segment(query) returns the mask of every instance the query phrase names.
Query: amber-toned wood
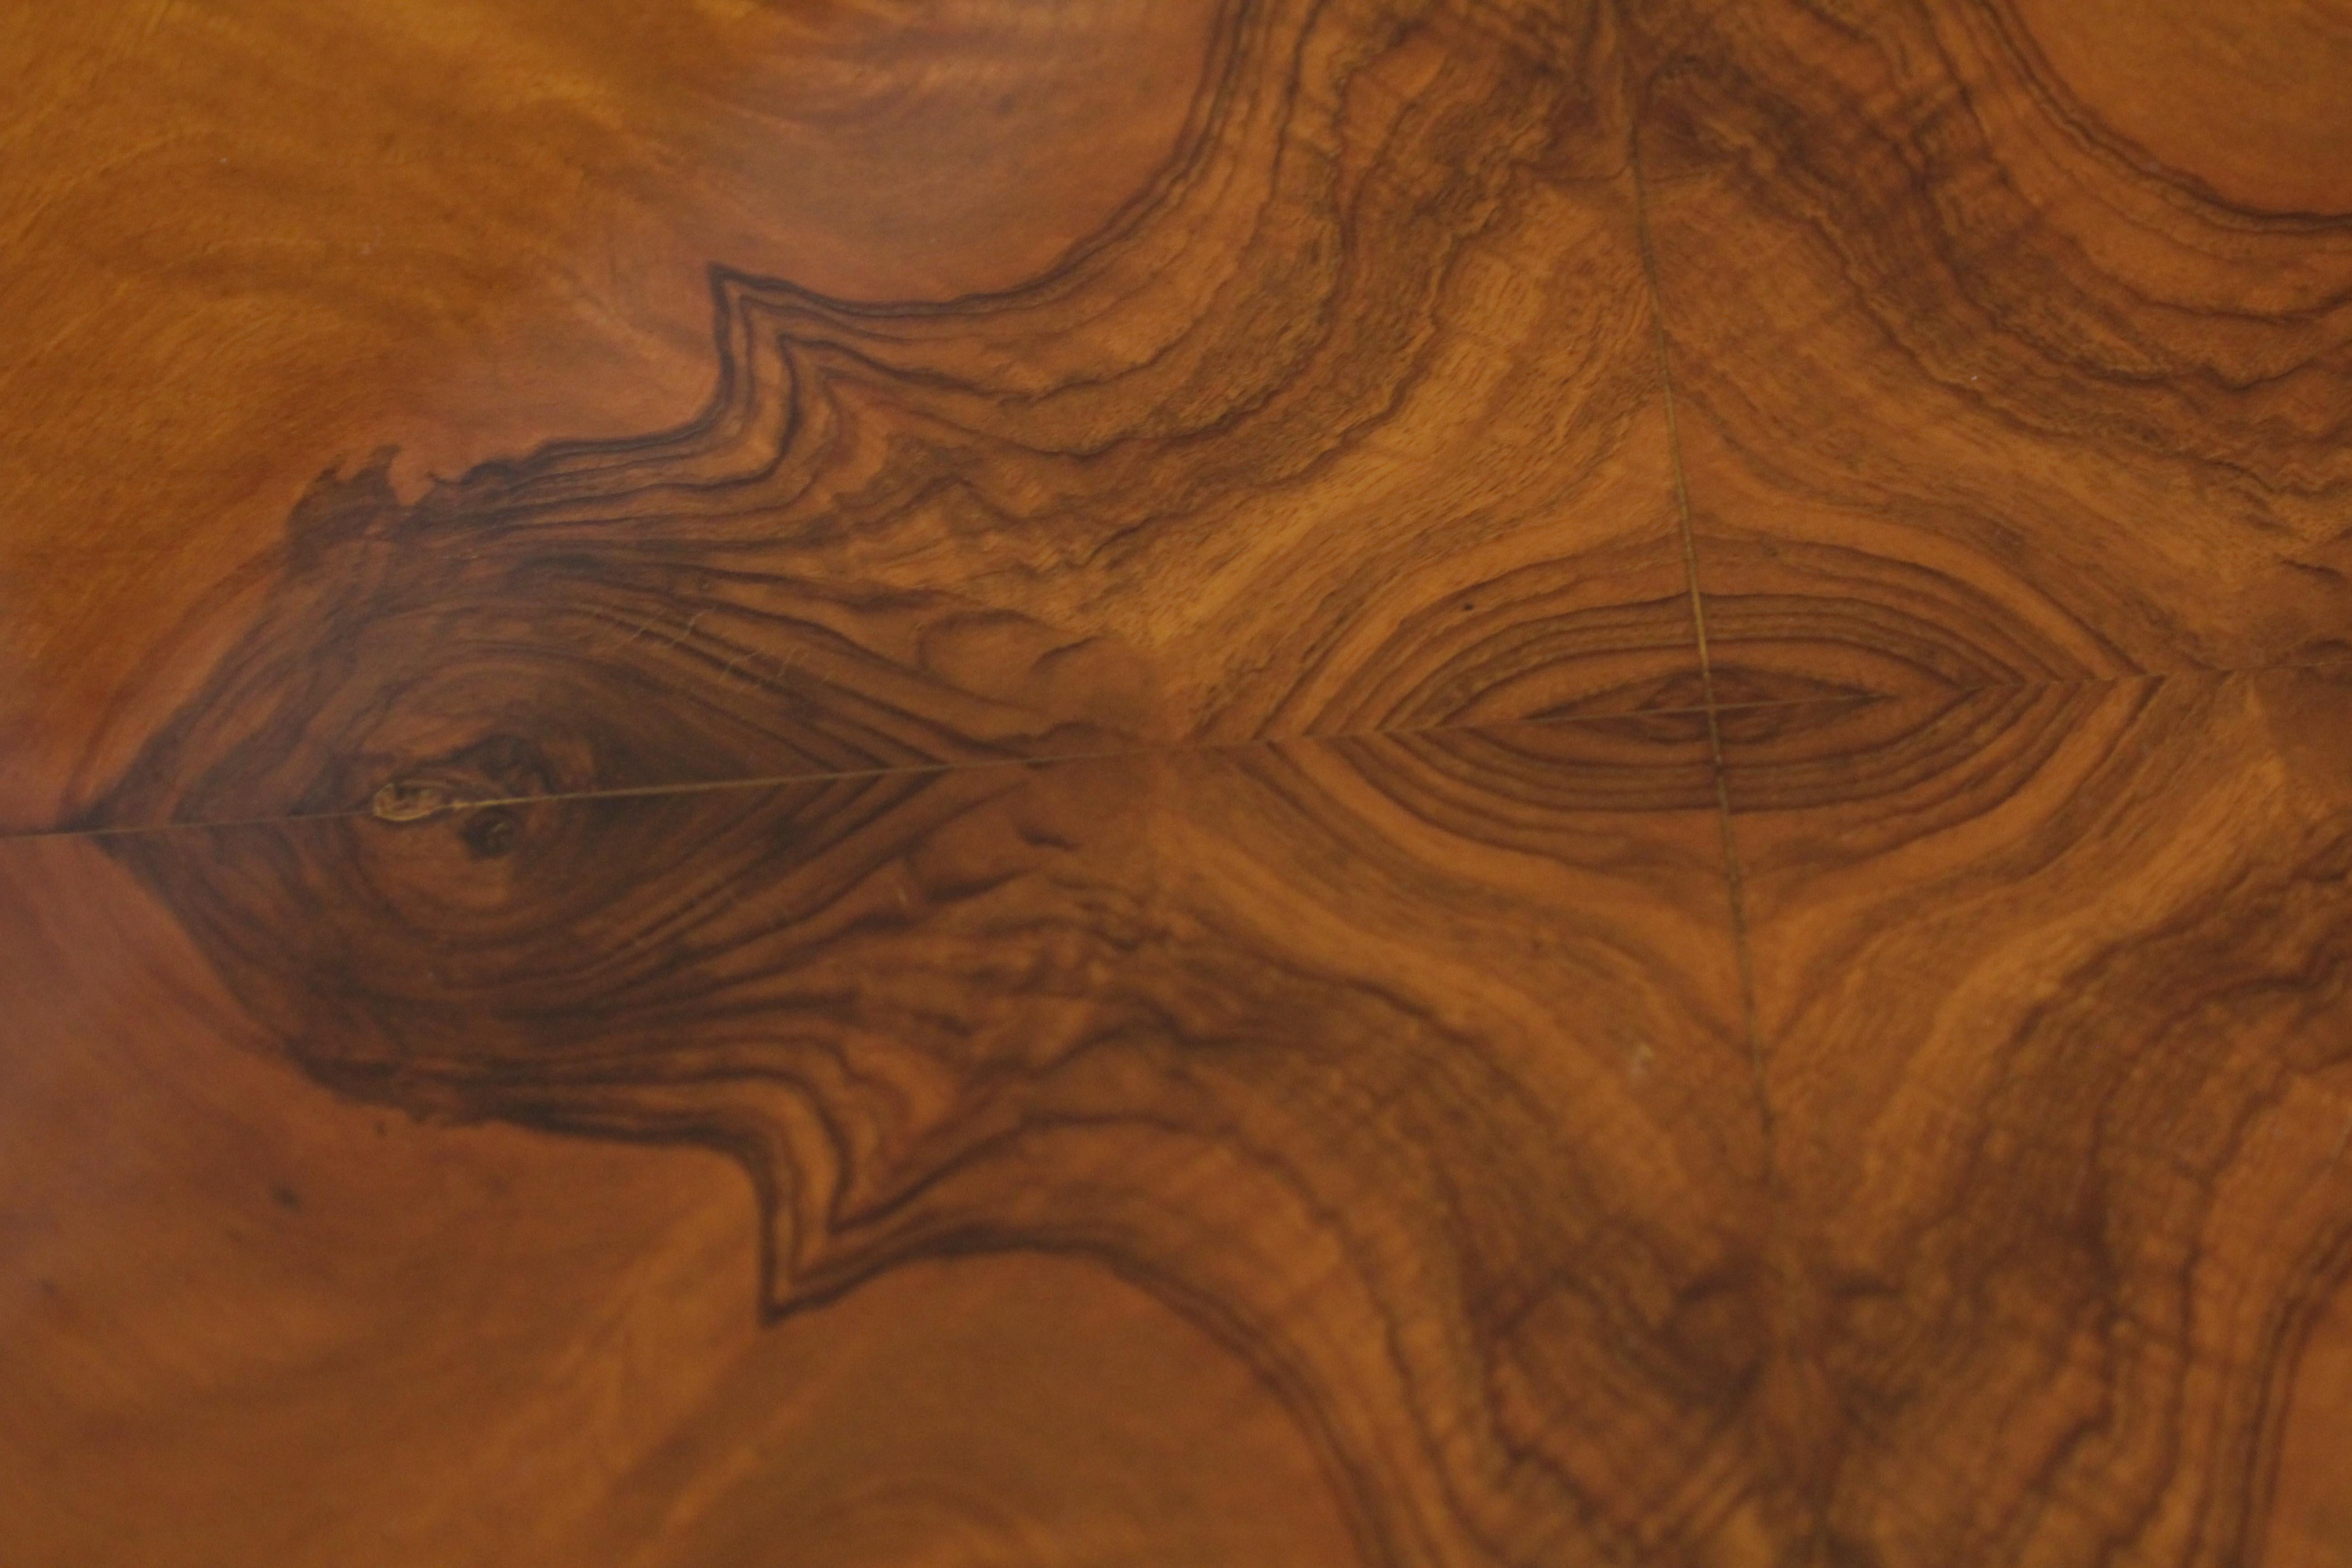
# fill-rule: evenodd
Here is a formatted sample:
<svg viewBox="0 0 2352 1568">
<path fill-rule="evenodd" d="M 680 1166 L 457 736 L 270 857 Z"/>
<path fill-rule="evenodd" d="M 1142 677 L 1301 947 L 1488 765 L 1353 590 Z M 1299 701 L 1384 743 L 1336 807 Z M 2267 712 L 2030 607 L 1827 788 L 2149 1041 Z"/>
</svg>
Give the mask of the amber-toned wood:
<svg viewBox="0 0 2352 1568">
<path fill-rule="evenodd" d="M 2284 121 L 2187 110 L 2156 68 L 2058 76 L 2008 0 L 1822 9 L 1790 2 L 1716 8 L 1702 20 L 1672 7 L 1641 44 L 1646 88 L 1639 131 L 1648 228 L 1663 282 L 1680 445 L 1715 656 L 1730 680 L 1811 676 L 1864 690 L 2074 679 L 2149 670 L 2249 668 L 2352 657 L 2352 539 L 2343 526 L 2352 472 L 2352 197 L 2323 212 L 2268 210 L 2262 188 L 2223 190 L 2221 162 L 2254 158 L 2287 178 L 2352 131 L 2342 105 Z M 2348 36 L 2339 7 L 2279 5 L 2229 25 L 2243 49 L 2299 58 L 2275 83 L 2234 73 L 2220 50 L 2191 78 L 2225 101 L 2314 91 Z M 2100 117 L 2111 100 L 2136 124 L 2158 113 L 2220 162 L 2208 170 L 2176 168 Z M 2126 58 L 2189 47 L 2217 22 L 2157 15 L 2116 34 L 2139 38 Z"/>
<path fill-rule="evenodd" d="M 1213 5 L 1111 1 L 1045 13 L 1017 2 L 959 5 L 950 16 L 892 5 L 698 4 L 665 8 L 569 0 L 402 0 L 352 16 L 292 2 L 47 6 L 26 0 L 0 30 L 0 121 L 8 145 L 0 307 L 17 343 L 0 368 L 0 566 L 9 586 L 0 664 L 0 825 L 49 826 L 113 766 L 87 757 L 107 715 L 131 704 L 126 740 L 163 719 L 210 661 L 243 617 L 231 606 L 312 480 L 387 447 L 401 493 L 551 440 L 632 436 L 688 418 L 712 385 L 709 270 L 715 262 L 779 275 L 845 300 L 940 300 L 1015 285 L 1048 268 L 1151 182 L 1184 133 L 1210 43 Z"/>
<path fill-rule="evenodd" d="M 451 1129 L 328 1096 L 281 1066 L 148 903 L 86 843 L 5 846 L 10 1051 L 1 1058 L 8 1342 L 0 1378 L 0 1507 L 12 1558 L 26 1563 L 696 1563 L 771 1560 L 877 1563 L 1204 1561 L 1274 1566 L 1353 1556 L 1316 1454 L 1239 1361 L 1138 1289 L 1072 1260 L 976 1258 L 910 1267 L 836 1305 L 763 1326 L 751 1217 L 740 1174 L 718 1156 L 547 1137 L 497 1124 Z"/>
<path fill-rule="evenodd" d="M 1288 1413 L 1354 1535 L 1350 1557 L 1465 1560 L 1493 1551 L 1680 1549 L 1767 1539 L 1783 1511 L 1771 1455 L 1754 1450 L 1738 1406 L 1752 1359 L 1761 1165 L 1701 714 L 1559 723 L 493 807 L 394 825 L 369 816 L 129 834 L 102 841 L 162 899 L 264 1038 L 348 1097 L 433 1115 L 724 1149 L 751 1172 L 762 1211 L 762 1281 L 748 1294 L 740 1264 L 711 1282 L 742 1313 L 802 1321 L 883 1271 L 969 1254 L 1090 1260 L 1147 1288 L 1238 1357 L 1256 1402 Z M 768 1384 L 712 1399 L 688 1433 L 750 1425 L 821 1456 L 846 1438 L 761 1412 Z M 1044 1412 L 1000 1436 L 1050 1479 L 1091 1429 Z M 913 1413 L 955 1433 L 1003 1419 L 978 1397 Z M 1029 1396 L 1091 1402 L 1075 1357 Z M 963 1484 L 918 1456 L 888 1483 L 916 1491 Z M 700 1494 L 726 1479 L 723 1449 L 673 1483 Z M 1013 1506 L 982 1499 L 945 1508 L 963 1531 Z M 87 837 L 18 846 L 21 854 L 94 853 Z M 902 1295 L 899 1312 L 930 1322 L 940 1306 Z"/>
<path fill-rule="evenodd" d="M 1857 1561 L 2339 1562 L 2352 1540 L 2311 1532 L 2348 1475 L 2340 1396 L 2284 1436 L 2297 1363 L 2328 1308 L 2352 1275 L 2352 666 L 2254 676 L 2141 679 L 1789 707 L 1727 731 L 1727 765 L 1773 1124 L 1777 1227 L 1789 1266 L 1786 1351 L 1801 1391 L 1785 1415 L 1811 1464 L 1828 1539 Z"/>
<path fill-rule="evenodd" d="M 2320 6 L 2239 15 L 1994 4 L 1839 8 L 1774 5 L 1648 14 L 1637 137 L 1715 691 L 1721 697 L 1844 696 L 1724 726 L 1724 758 L 1773 1148 L 1787 1382 L 1773 1426 L 1810 1468 L 1823 1551 L 1861 1562 L 2346 1562 L 2352 1539 L 2325 1500 L 2352 1485 L 2340 1374 L 2297 1370 L 2337 1356 L 2352 1197 L 2344 1187 L 2347 914 L 2343 730 L 2352 482 L 2352 207 L 2330 154 L 2352 123 L 2326 91 L 2352 19 Z M 2227 679 L 2188 672 L 2281 666 L 2313 671 Z"/>
<path fill-rule="evenodd" d="M 1397 1 L 617 6 L 402 0 L 364 15 L 253 3 L 31 15 L 12 39 L 0 298 L 30 330 L 0 380 L 10 528 L 0 543 L 0 1556 L 37 1563 L 1695 1565 L 2352 1563 L 2351 685 L 2352 132 L 2340 6 Z"/>
<path fill-rule="evenodd" d="M 400 499 L 384 458 L 318 479 L 293 507 L 278 583 L 188 711 L 247 716 L 197 733 L 137 715 L 103 730 L 56 810 L 80 826 L 352 809 L 406 767 L 437 765 L 488 725 L 528 743 L 533 788 L 561 792 L 1100 750 L 1126 742 L 1409 728 L 1698 700 L 1657 363 L 1622 154 L 1623 93 L 1608 29 L 1547 20 L 1525 37 L 1457 17 L 1275 6 L 1224 17 L 1173 157 L 1100 232 L 1016 289 L 936 304 L 863 304 L 745 270 L 712 273 L 718 388 L 700 415 L 668 433 L 602 443 L 556 443 Z M 92 800 L 144 744 L 131 787 Z M 1477 446 L 1475 468 L 1425 460 Z"/>
</svg>

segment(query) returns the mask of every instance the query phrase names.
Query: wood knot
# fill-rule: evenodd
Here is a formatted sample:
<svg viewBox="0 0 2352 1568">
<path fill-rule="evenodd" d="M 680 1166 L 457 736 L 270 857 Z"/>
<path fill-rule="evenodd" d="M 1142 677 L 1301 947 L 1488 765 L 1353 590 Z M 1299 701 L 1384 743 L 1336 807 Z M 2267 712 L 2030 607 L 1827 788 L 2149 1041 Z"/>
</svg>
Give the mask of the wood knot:
<svg viewBox="0 0 2352 1568">
<path fill-rule="evenodd" d="M 376 819 L 390 823 L 407 823 L 424 820 L 451 809 L 455 804 L 447 791 L 438 785 L 420 781 L 400 780 L 385 784 L 373 795 L 369 811 Z"/>
</svg>

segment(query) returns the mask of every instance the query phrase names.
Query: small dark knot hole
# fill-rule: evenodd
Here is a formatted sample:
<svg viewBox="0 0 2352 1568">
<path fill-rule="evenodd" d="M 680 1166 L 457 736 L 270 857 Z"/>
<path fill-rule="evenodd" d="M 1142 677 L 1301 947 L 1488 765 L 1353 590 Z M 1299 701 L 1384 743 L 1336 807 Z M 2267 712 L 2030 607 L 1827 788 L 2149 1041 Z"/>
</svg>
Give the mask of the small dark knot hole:
<svg viewBox="0 0 2352 1568">
<path fill-rule="evenodd" d="M 501 808 L 489 808 L 474 813 L 460 832 L 460 837 L 471 855 L 478 858 L 496 858 L 508 854 L 515 847 L 520 833 L 520 825 L 513 812 Z"/>
</svg>

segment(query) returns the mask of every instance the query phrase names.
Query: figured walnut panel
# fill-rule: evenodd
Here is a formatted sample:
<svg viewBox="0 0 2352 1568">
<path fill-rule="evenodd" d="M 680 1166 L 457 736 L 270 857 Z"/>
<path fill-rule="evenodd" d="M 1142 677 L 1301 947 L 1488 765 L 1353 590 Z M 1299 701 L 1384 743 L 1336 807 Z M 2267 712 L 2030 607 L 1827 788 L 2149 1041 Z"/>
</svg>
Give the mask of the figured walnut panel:
<svg viewBox="0 0 2352 1568">
<path fill-rule="evenodd" d="M 715 261 L 782 275 L 845 300 L 940 300 L 1022 284 L 1102 227 L 1181 146 L 1213 35 L 1213 5 L 1115 0 L 1054 8 L 979 0 L 944 11 L 892 5 L 686 4 L 653 11 L 616 0 L 387 0 L 361 13 L 279 0 L 153 6 L 105 0 L 81 6 L 16 5 L 1 32 L 0 305 L 16 342 L 0 368 L 0 575 L 9 611 L 0 621 L 0 824 L 46 826 L 121 760 L 86 754 L 110 732 L 130 744 L 192 692 L 276 570 L 264 555 L 314 479 L 395 446 L 389 476 L 403 496 L 549 440 L 631 437 L 688 418 L 713 382 L 708 272 Z"/>
<path fill-rule="evenodd" d="M 2308 662 L 2352 655 L 2352 217 L 2246 205 L 2129 143 L 2050 70 L 2027 23 L 2005 4 L 1772 4 L 1639 7 L 1643 98 L 1638 135 L 1688 491 L 1715 653 L 1725 675 L 1781 680 L 1795 673 L 1881 692 L 1907 679 L 1965 685 Z M 1779 652 L 1792 636 L 1918 668 L 1837 671 L 1835 659 Z M 2175 134 L 2233 145 L 2239 121 L 2188 118 Z M 2230 25 L 2237 35 L 2294 34 L 2298 7 Z M 1958 657 L 1913 657 L 1923 640 Z M 2141 47 L 2165 35 L 2150 18 Z"/>
<path fill-rule="evenodd" d="M 257 4 L 53 15 L 26 35 L 5 296 L 37 326 L 0 381 L 12 489 L 0 813 L 0 965 L 26 1043 L 1 1057 L 0 1505 L 37 1562 L 1550 1564 L 2306 1566 L 2350 1562 L 2352 740 L 2352 245 L 2336 0 L 2230 9 L 1990 0 L 1237 0 L 1226 5 L 682 5 L 652 20 L 600 6 L 394 5 L 352 18 Z"/>
<path fill-rule="evenodd" d="M 797 1321 L 888 1271 L 975 1253 L 1086 1258 L 1137 1283 L 1223 1344 L 1307 1435 L 1367 1561 L 1448 1562 L 1559 1551 L 1672 1552 L 1702 1562 L 1787 1526 L 1774 1457 L 1753 1447 L 1741 1405 L 1756 1361 L 1762 1163 L 1702 714 L 1681 714 L 480 807 L 395 823 L 370 816 L 125 834 L 100 840 L 158 894 L 260 1035 L 343 1095 L 434 1117 L 719 1149 L 749 1171 L 761 1205 L 764 1310 Z M 1051 1432 L 1023 1425 L 1008 1441 L 1049 1455 Z M 951 1403 L 925 1418 L 952 1426 L 985 1417 Z"/>
<path fill-rule="evenodd" d="M 2341 1560 L 2302 1539 L 2313 1503 L 2271 1512 L 2282 1478 L 2309 1499 L 2339 1492 L 2347 1473 L 2340 1408 L 2283 1438 L 2306 1356 L 2323 1390 L 2347 1339 L 2324 1322 L 2352 1267 L 2352 665 L 2329 669 L 1981 690 L 1786 710 L 1727 735 L 1727 767 L 1773 1131 L 1787 1386 L 1775 1426 L 1807 1460 L 1826 1536 L 1857 1563 L 2216 1563 Z"/>
<path fill-rule="evenodd" d="M 1595 15 L 1495 30 L 1439 6 L 1240 6 L 1219 31 L 1178 151 L 1103 229 L 1019 287 L 934 303 L 867 304 L 727 268 L 712 272 L 718 390 L 692 422 L 642 438 L 557 442 L 400 498 L 385 454 L 320 479 L 296 508 L 243 635 L 159 734 L 144 698 L 100 741 L 68 803 L 82 827 L 355 809 L 415 772 L 462 771 L 492 794 L 562 793 L 1097 751 L 1127 743 L 1419 727 L 1696 701 L 1698 683 L 1654 329 L 1643 282 L 1613 30 Z M 94 799 L 138 742 L 130 784 Z M 465 751 L 496 736 L 504 763 Z"/>
</svg>

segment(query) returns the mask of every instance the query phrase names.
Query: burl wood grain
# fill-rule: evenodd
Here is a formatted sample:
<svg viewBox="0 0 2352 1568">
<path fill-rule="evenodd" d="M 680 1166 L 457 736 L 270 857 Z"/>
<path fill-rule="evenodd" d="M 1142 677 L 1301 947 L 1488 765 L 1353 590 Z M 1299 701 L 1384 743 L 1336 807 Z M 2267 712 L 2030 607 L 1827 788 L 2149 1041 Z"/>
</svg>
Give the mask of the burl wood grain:
<svg viewBox="0 0 2352 1568">
<path fill-rule="evenodd" d="M 2037 47 L 2031 19 L 2000 4 L 1836 8 L 1767 3 L 1689 16 L 1665 7 L 1639 47 L 1648 74 L 1639 137 L 1686 479 L 1715 652 L 1725 674 L 1793 663 L 1822 671 L 1850 660 L 1885 660 L 1853 685 L 2000 683 L 2344 659 L 2352 619 L 2352 195 L 2313 185 L 2323 208 L 2273 210 L 2266 185 L 2230 185 L 2223 163 L 2254 155 L 2281 171 L 2343 169 L 2330 153 L 2352 129 L 2341 102 L 2282 125 L 2248 117 L 2238 100 L 2273 93 L 2269 79 L 2129 58 L 2060 76 Z M 2277 36 L 2245 49 L 2301 52 L 2305 75 L 2280 70 L 2279 93 L 2328 79 L 2328 50 L 2345 48 L 2340 8 L 2275 6 Z M 2173 122 L 2167 145 L 2202 124 L 2215 166 L 2178 168 L 2100 118 L 2105 103 Z M 2181 78 L 2212 105 L 2200 112 L 2176 100 Z"/>
<path fill-rule="evenodd" d="M 19 1039 L 0 1061 L 0 1508 L 28 1562 L 1929 1565 L 2352 1563 L 2352 18 L 2336 6 L 1240 0 L 1225 5 L 683 6 L 658 18 L 517 4 L 47 14 L 22 45 L 5 296 L 41 323 L 0 386 L 12 456 L 0 955 Z"/>
<path fill-rule="evenodd" d="M 2320 1552 L 2297 1510 L 2278 1505 L 2283 1415 L 2317 1311 L 2352 1279 L 2352 1169 L 2346 1168 L 2352 1046 L 2352 666 L 2323 670 L 1997 689 L 1784 711 L 1726 742 L 1773 1132 L 1778 1224 L 1796 1266 L 1787 1300 L 1791 1364 L 1803 1367 L 1801 1437 L 1817 1464 L 1825 1531 L 1865 1561 L 2336 1561 L 2346 1544 L 2339 1525 Z M 2340 1494 L 2347 1471 L 2338 1384 L 2336 1422 L 2301 1436 L 2286 1485 Z"/>
</svg>

